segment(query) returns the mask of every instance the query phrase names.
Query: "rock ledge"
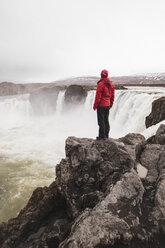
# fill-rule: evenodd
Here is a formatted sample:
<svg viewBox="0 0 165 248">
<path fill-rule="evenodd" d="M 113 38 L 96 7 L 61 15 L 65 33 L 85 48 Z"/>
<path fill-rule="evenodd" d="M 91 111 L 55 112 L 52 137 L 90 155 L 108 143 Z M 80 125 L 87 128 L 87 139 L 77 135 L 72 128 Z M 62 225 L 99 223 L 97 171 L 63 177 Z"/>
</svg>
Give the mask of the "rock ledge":
<svg viewBox="0 0 165 248">
<path fill-rule="evenodd" d="M 33 193 L 27 205 L 19 214 L 16 218 L 10 220 L 6 223 L 0 223 L 0 248 L 57 248 L 98 248 L 109 247 L 118 248 L 125 247 L 129 248 L 142 247 L 149 248 L 155 247 L 164 248 L 165 238 L 165 147 L 164 139 L 165 135 L 165 126 L 162 125 L 151 143 L 145 140 L 143 136 L 139 134 L 130 134 L 117 140 L 111 138 L 104 141 L 97 141 L 93 139 L 70 137 L 66 140 L 66 158 L 62 160 L 56 167 L 56 179 L 49 187 L 37 188 Z M 140 178 L 136 169 L 138 164 L 146 168 L 148 172 L 145 178 Z"/>
</svg>

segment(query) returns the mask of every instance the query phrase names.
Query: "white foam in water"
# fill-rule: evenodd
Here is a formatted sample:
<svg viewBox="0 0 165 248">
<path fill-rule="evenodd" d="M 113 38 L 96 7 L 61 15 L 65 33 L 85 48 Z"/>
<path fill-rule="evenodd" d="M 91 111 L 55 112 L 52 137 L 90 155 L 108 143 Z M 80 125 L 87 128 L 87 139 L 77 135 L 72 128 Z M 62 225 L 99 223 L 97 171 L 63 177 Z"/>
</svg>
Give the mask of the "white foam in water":
<svg viewBox="0 0 165 248">
<path fill-rule="evenodd" d="M 165 124 L 165 120 L 164 120 L 160 122 L 155 125 L 152 126 L 144 130 L 142 133 L 146 139 L 150 138 L 151 136 L 155 135 L 157 130 L 161 124 Z"/>
<path fill-rule="evenodd" d="M 63 112 L 64 96 L 65 92 L 61 91 L 58 96 L 56 110 L 55 114 L 51 115 L 38 116 L 34 116 L 29 100 L 29 95 L 23 95 L 8 97 L 0 97 L 0 187 L 0 198 L 4 200 L 0 200 L 0 221 L 5 220 L 16 215 L 16 214 L 25 204 L 34 188 L 38 186 L 49 185 L 53 180 L 55 176 L 55 166 L 65 155 L 65 141 L 68 136 L 86 137 L 95 138 L 98 134 L 97 118 L 96 111 L 93 111 L 93 104 L 95 95 L 95 91 L 89 91 L 86 100 L 84 104 L 75 106 L 70 110 Z M 156 132 L 158 125 L 149 129 L 145 130 L 145 117 L 151 112 L 151 105 L 154 100 L 165 94 L 165 89 L 161 88 L 157 89 L 153 88 L 147 89 L 131 88 L 128 90 L 117 90 L 115 98 L 114 106 L 110 111 L 110 119 L 111 129 L 110 136 L 117 138 L 125 135 L 130 132 L 141 132 L 147 137 Z"/>
<path fill-rule="evenodd" d="M 133 89 L 125 91 L 116 91 L 116 99 L 115 104 L 111 111 L 110 117 L 111 123 L 112 137 L 118 138 L 119 137 L 126 135 L 127 133 L 134 132 L 143 132 L 145 129 L 145 117 L 151 112 L 152 102 L 162 96 L 163 92 L 158 92 L 157 94 L 149 92 L 145 92 L 144 88 L 143 87 L 143 92 L 141 92 L 135 88 L 133 91 Z"/>
</svg>

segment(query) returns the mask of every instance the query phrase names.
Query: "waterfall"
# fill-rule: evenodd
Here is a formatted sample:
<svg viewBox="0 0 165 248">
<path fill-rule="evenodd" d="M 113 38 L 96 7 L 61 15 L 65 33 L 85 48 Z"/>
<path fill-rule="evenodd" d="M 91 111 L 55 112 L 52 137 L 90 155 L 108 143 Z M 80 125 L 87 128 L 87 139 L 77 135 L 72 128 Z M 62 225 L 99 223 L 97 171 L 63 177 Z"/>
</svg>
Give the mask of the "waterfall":
<svg viewBox="0 0 165 248">
<path fill-rule="evenodd" d="M 58 115 L 62 114 L 63 106 L 64 101 L 65 91 L 60 91 L 58 95 L 56 106 L 56 114 Z"/>
<path fill-rule="evenodd" d="M 162 88 L 152 89 L 154 88 L 147 88 L 133 87 L 126 90 L 115 90 L 115 99 L 114 104 L 110 112 L 111 137 L 117 138 L 125 135 L 130 132 L 143 132 L 145 129 L 145 117 L 151 112 L 152 102 L 160 97 L 165 94 L 165 90 Z M 31 105 L 29 101 L 29 95 L 27 94 L 25 95 L 21 95 L 6 97 L 0 97 L 0 114 L 1 120 L 0 127 L 8 125 L 18 125 L 28 118 L 33 119 L 34 117 Z M 61 91 L 59 92 L 56 104 L 56 111 L 51 114 L 56 117 L 56 121 L 63 116 L 63 121 L 72 122 L 71 118 L 74 119 L 76 114 L 78 115 L 79 123 L 84 124 L 87 129 L 91 129 L 95 128 L 95 133 L 97 129 L 97 125 L 92 126 L 91 122 L 96 122 L 96 112 L 93 111 L 93 106 L 95 95 L 95 91 L 93 90 L 88 92 L 86 99 L 84 104 L 79 106 L 77 110 L 72 109 L 72 111 L 64 114 L 63 111 L 63 105 L 64 101 L 65 91 Z M 95 135 L 92 129 L 93 134 L 91 137 Z"/>
<path fill-rule="evenodd" d="M 93 89 L 92 91 L 88 91 L 87 97 L 84 105 L 84 110 L 87 111 L 91 111 L 92 109 L 95 96 L 95 92 Z"/>
<path fill-rule="evenodd" d="M 110 111 L 110 115 L 111 137 L 117 138 L 125 135 L 130 132 L 143 132 L 145 129 L 145 118 L 150 114 L 152 106 L 152 102 L 157 99 L 164 95 L 165 95 L 165 89 L 158 89 L 148 88 L 146 89 L 138 87 L 133 88 L 126 90 L 115 90 L 115 99 L 113 107 Z M 93 109 L 92 109 L 95 96 L 95 91 L 88 92 L 88 95 L 85 104 L 84 109 L 89 112 L 89 115 L 93 115 Z"/>
<path fill-rule="evenodd" d="M 0 97 L 0 117 L 1 121 L 0 124 L 0 128 L 10 128 L 22 125 L 23 122 L 26 122 L 26 119 L 28 119 L 32 112 L 32 109 L 29 100 L 29 94 L 24 94 L 26 95 L 19 95 L 4 97 Z"/>
<path fill-rule="evenodd" d="M 29 94 L 24 94 L 26 95 L 20 95 L 4 97 L 0 97 L 0 115 L 11 115 L 9 114 L 16 115 L 22 115 L 26 116 L 30 114 L 31 108 L 29 100 Z"/>
<path fill-rule="evenodd" d="M 0 217 L 0 221 L 6 220 L 15 216 L 25 203 L 34 189 L 39 186 L 49 185 L 54 179 L 54 166 L 59 163 L 61 159 L 65 156 L 65 141 L 68 136 L 95 138 L 98 134 L 97 115 L 93 109 L 93 105 L 95 96 L 95 91 L 89 91 L 84 104 L 78 104 L 75 109 L 75 105 L 68 111 L 63 112 L 63 107 L 65 91 L 60 91 L 57 99 L 55 111 L 47 114 L 47 106 L 45 101 L 42 103 L 46 105 L 45 111 L 43 115 L 35 115 L 31 106 L 29 99 L 29 95 L 21 95 L 6 97 L 0 97 L 0 152 Z M 161 88 L 143 88 L 138 87 L 125 90 L 116 90 L 114 105 L 110 112 L 110 122 L 111 128 L 110 133 L 110 137 L 118 138 L 130 132 L 141 132 L 147 138 L 154 134 L 160 124 L 158 124 L 148 129 L 145 128 L 145 118 L 151 111 L 152 102 L 165 94 L 165 89 Z"/>
<path fill-rule="evenodd" d="M 112 136 L 114 137 L 118 137 L 123 136 L 130 132 L 135 132 L 135 133 L 144 131 L 146 127 L 145 126 L 145 118 L 150 114 L 152 106 L 152 102 L 162 96 L 162 93 L 157 92 L 157 94 L 150 92 L 140 92 L 140 91 L 135 89 L 135 90 L 130 91 L 128 90 L 124 91 L 118 90 L 120 91 L 116 91 L 116 95 L 114 105 L 110 112 L 110 119 L 112 131 Z"/>
</svg>

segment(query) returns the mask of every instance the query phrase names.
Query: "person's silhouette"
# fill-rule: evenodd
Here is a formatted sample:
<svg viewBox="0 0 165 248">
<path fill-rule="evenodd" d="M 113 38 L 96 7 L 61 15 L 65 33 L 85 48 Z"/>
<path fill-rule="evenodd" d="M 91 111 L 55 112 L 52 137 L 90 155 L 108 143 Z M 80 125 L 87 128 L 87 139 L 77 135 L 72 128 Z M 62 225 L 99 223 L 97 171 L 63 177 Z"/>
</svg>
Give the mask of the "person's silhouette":
<svg viewBox="0 0 165 248">
<path fill-rule="evenodd" d="M 97 117 L 99 128 L 99 133 L 98 137 L 96 137 L 97 140 L 104 139 L 108 138 L 109 136 L 110 127 L 109 122 L 109 111 L 112 106 L 113 106 L 115 90 L 113 84 L 108 77 L 108 72 L 107 70 L 103 70 L 101 73 L 101 79 L 98 81 L 94 105 L 93 104 L 93 109 L 96 110 L 97 108 Z"/>
</svg>

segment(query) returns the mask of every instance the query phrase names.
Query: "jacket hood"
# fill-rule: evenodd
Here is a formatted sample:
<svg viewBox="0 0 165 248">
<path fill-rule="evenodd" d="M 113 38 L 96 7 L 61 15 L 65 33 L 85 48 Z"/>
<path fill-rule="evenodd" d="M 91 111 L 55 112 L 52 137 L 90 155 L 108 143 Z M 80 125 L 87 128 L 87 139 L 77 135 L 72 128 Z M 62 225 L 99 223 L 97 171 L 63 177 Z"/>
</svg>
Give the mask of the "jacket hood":
<svg viewBox="0 0 165 248">
<path fill-rule="evenodd" d="M 101 78 L 108 78 L 108 71 L 106 70 L 102 70 L 101 73 Z"/>
</svg>

